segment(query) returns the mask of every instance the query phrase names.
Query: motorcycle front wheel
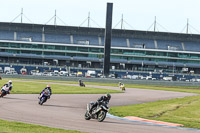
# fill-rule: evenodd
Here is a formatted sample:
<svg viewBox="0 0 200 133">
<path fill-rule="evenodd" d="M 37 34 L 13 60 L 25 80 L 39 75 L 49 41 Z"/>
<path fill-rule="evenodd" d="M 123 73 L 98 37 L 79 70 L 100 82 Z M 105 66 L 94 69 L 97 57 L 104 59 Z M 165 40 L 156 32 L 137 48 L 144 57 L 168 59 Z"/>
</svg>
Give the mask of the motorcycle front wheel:
<svg viewBox="0 0 200 133">
<path fill-rule="evenodd" d="M 101 122 L 106 118 L 106 112 L 102 110 L 101 110 L 98 115 L 98 121 Z"/>
<path fill-rule="evenodd" d="M 5 96 L 5 93 L 7 92 L 3 91 L 2 92 L 0 96 L 1 97 Z"/>
<path fill-rule="evenodd" d="M 45 102 L 46 98 L 44 97 L 42 97 L 39 101 L 40 106 L 41 105 Z"/>
<path fill-rule="evenodd" d="M 89 115 L 88 111 L 86 111 L 85 116 L 85 120 L 90 120 L 91 118 Z"/>
</svg>

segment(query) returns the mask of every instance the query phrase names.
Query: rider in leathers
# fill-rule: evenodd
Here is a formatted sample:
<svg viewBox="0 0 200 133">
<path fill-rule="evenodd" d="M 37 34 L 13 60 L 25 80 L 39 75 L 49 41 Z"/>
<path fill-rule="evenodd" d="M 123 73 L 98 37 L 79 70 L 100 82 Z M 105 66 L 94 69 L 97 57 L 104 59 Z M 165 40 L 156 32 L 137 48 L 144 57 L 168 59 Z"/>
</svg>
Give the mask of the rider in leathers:
<svg viewBox="0 0 200 133">
<path fill-rule="evenodd" d="M 41 93 L 40 94 L 41 96 L 42 92 L 44 92 L 45 90 L 49 90 L 51 96 L 52 93 L 50 85 L 47 85 L 47 87 L 43 89 Z M 50 96 L 47 98 L 50 99 Z"/>
<path fill-rule="evenodd" d="M 111 99 L 111 96 L 108 92 L 105 96 L 101 96 L 95 103 L 91 108 L 89 111 L 89 114 L 92 114 L 92 109 L 98 105 L 103 102 L 106 104 L 108 104 L 110 99 Z"/>
<path fill-rule="evenodd" d="M 12 82 L 10 79 L 9 82 L 3 85 L 4 86 L 7 88 L 8 88 L 9 91 L 6 91 L 7 94 L 10 94 L 10 90 L 11 91 L 13 87 Z"/>
</svg>

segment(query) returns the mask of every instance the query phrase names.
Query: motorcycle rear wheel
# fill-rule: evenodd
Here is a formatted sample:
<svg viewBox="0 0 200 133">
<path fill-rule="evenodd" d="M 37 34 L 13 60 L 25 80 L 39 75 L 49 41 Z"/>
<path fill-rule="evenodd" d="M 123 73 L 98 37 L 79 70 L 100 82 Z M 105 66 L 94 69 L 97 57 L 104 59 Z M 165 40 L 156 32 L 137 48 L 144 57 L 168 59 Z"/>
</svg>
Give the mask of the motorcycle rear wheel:
<svg viewBox="0 0 200 133">
<path fill-rule="evenodd" d="M 102 111 L 99 112 L 98 117 L 98 121 L 101 122 L 106 118 L 106 112 L 102 110 Z"/>
</svg>

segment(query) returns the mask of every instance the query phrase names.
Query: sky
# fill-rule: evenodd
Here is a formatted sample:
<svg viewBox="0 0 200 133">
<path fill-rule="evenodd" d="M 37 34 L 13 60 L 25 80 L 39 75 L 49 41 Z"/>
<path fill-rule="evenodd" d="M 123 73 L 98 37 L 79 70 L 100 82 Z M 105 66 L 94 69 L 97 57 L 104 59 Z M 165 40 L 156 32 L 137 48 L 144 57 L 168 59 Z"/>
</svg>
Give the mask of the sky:
<svg viewBox="0 0 200 133">
<path fill-rule="evenodd" d="M 200 0 L 108 0 L 44 0 L 0 0 L 0 22 L 21 22 L 20 17 L 16 18 L 21 12 L 22 7 L 23 9 L 23 23 L 48 24 L 54 25 L 54 20 L 49 21 L 54 15 L 56 10 L 57 19 L 56 20 L 57 25 L 80 26 L 87 26 L 88 24 L 87 19 L 90 12 L 90 27 L 98 27 L 105 28 L 106 9 L 106 5 L 108 2 L 113 3 L 113 14 L 112 27 L 120 29 L 121 25 L 122 13 L 123 15 L 123 29 L 129 29 L 149 31 L 153 31 L 153 25 L 156 15 L 156 30 L 166 32 L 186 33 L 187 19 L 189 22 L 189 33 L 200 34 Z M 84 20 L 86 20 L 84 24 Z"/>
</svg>

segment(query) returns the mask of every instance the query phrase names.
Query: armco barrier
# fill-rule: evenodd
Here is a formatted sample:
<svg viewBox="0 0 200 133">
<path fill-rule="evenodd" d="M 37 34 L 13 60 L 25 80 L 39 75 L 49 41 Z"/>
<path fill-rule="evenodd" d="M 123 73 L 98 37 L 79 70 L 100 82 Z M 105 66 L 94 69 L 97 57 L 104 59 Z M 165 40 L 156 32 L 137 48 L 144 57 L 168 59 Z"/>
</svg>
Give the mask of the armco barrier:
<svg viewBox="0 0 200 133">
<path fill-rule="evenodd" d="M 78 80 L 81 79 L 85 82 L 109 83 L 114 83 L 118 84 L 118 82 L 123 82 L 125 84 L 135 84 L 152 85 L 157 85 L 174 86 L 187 86 L 196 87 L 200 87 L 200 82 L 195 82 L 177 81 L 167 81 L 149 80 L 140 80 L 124 79 L 106 78 L 95 78 L 77 77 L 71 77 L 53 76 L 43 76 L 25 75 L 1 75 L 3 79 L 4 78 L 9 78 L 26 79 L 31 79 L 44 80 L 48 80 L 65 81 L 77 81 L 78 84 Z"/>
</svg>

